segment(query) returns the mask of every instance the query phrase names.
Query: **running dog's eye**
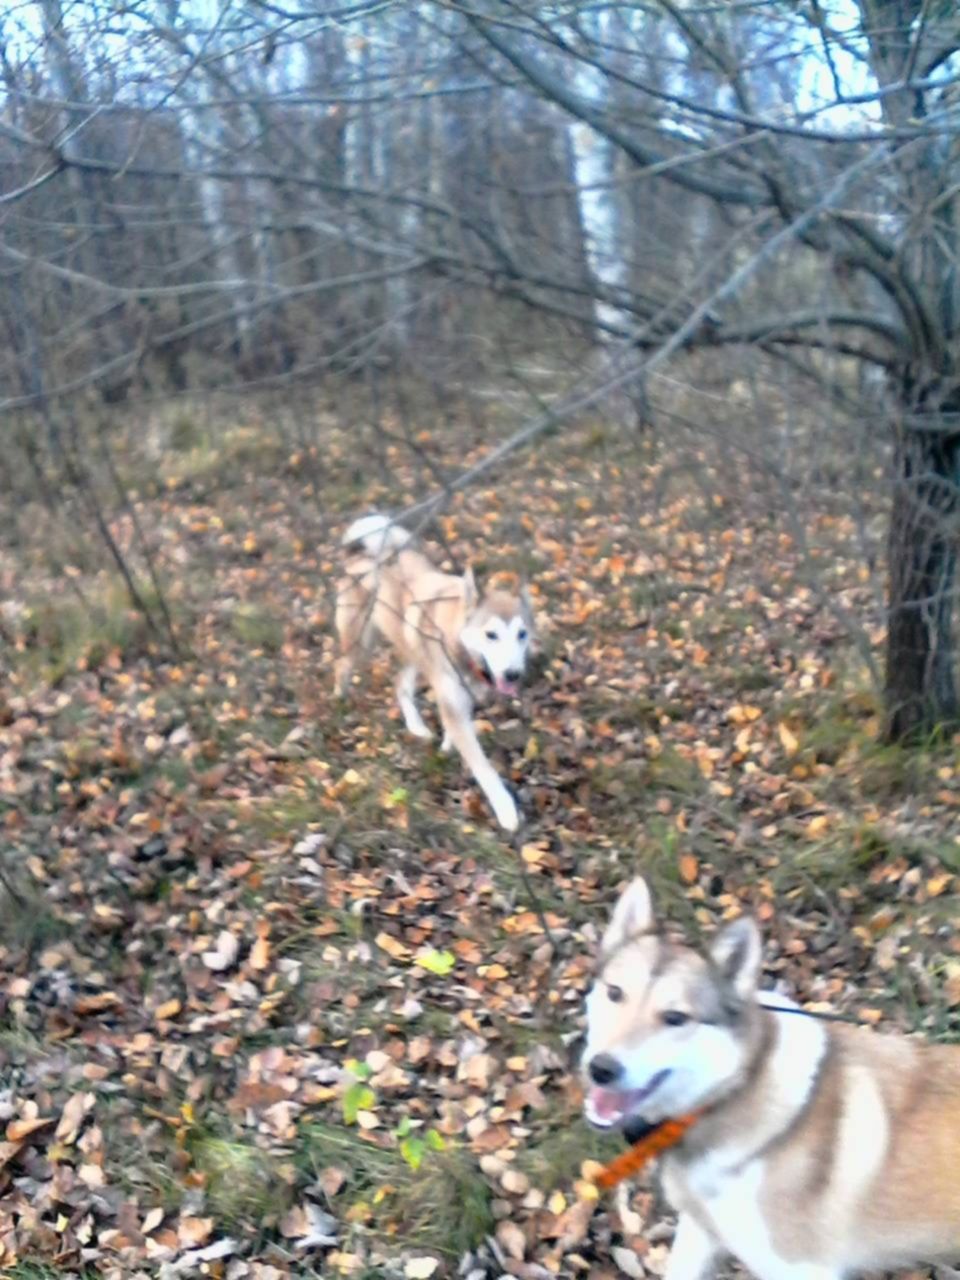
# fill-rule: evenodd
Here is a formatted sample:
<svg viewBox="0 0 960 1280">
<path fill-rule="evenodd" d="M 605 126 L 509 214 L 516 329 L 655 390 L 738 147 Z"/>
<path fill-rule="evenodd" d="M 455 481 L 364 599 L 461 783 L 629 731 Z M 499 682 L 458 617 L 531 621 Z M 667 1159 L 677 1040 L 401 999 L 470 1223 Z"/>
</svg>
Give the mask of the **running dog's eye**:
<svg viewBox="0 0 960 1280">
<path fill-rule="evenodd" d="M 607 985 L 607 993 L 609 1000 L 615 1003 L 620 1003 L 625 999 L 623 989 L 618 986 L 612 985 Z"/>
<path fill-rule="evenodd" d="M 485 639 L 492 641 L 496 641 L 498 638 L 498 633 L 492 630 L 487 630 L 485 633 Z"/>
<path fill-rule="evenodd" d="M 661 1015 L 663 1023 L 668 1026 L 675 1027 L 683 1026 L 691 1020 L 689 1015 L 679 1010 L 668 1010 Z"/>
<path fill-rule="evenodd" d="M 524 641 L 527 637 L 527 629 L 522 628 L 517 631 L 517 639 L 520 641 Z"/>
</svg>

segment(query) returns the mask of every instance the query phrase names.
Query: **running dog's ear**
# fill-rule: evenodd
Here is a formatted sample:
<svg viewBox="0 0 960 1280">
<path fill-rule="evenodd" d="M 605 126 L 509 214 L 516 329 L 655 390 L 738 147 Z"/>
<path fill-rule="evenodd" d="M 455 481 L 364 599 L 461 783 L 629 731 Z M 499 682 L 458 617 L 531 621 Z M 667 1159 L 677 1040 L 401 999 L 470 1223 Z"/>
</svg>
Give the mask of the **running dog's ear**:
<svg viewBox="0 0 960 1280">
<path fill-rule="evenodd" d="M 637 877 L 625 889 L 616 903 L 610 922 L 603 936 L 602 947 L 604 952 L 610 952 L 627 942 L 629 938 L 652 929 L 654 922 L 654 912 L 652 896 L 645 878 Z"/>
<path fill-rule="evenodd" d="M 534 615 L 533 603 L 529 589 L 529 585 L 525 581 L 521 581 L 518 595 L 525 618 L 528 624 L 532 624 Z"/>
<path fill-rule="evenodd" d="M 762 961 L 762 947 L 759 929 L 753 919 L 744 916 L 738 918 L 720 930 L 714 940 L 709 954 L 721 976 L 729 985 L 739 1000 L 748 1001 L 755 995 L 758 985 Z"/>
<path fill-rule="evenodd" d="M 468 611 L 472 610 L 478 603 L 479 595 L 474 573 L 472 566 L 468 566 L 463 575 L 465 602 L 466 607 Z"/>
</svg>

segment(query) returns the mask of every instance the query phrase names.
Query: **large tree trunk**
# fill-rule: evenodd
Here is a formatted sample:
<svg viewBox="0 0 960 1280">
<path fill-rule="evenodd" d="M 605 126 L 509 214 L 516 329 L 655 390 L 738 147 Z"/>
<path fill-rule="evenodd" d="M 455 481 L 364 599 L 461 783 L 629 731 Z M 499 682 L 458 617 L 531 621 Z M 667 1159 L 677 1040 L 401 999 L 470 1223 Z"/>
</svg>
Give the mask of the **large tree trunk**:
<svg viewBox="0 0 960 1280">
<path fill-rule="evenodd" d="M 955 677 L 954 617 L 957 591 L 958 531 L 960 516 L 960 430 L 950 409 L 960 409 L 960 402 L 937 415 L 906 414 L 897 429 L 895 482 L 889 540 L 889 609 L 885 698 L 888 737 L 892 740 L 914 739 L 957 726 L 960 716 Z"/>
<path fill-rule="evenodd" d="M 890 740 L 916 739 L 957 726 L 958 716 L 953 620 L 955 609 L 960 503 L 960 272 L 958 266 L 960 197 L 955 179 L 960 143 L 953 129 L 934 129 L 915 146 L 901 148 L 894 160 L 900 209 L 890 215 L 904 227 L 893 278 L 907 286 L 898 299 L 912 349 L 906 355 L 895 441 L 896 472 L 889 540 L 889 605 L 885 712 Z M 898 87 L 898 83 L 929 73 L 957 46 L 950 6 L 929 5 L 923 0 L 858 0 L 872 69 L 885 94 L 880 105 L 888 127 L 905 129 L 918 120 L 938 118 L 948 104 L 945 97 Z"/>
</svg>

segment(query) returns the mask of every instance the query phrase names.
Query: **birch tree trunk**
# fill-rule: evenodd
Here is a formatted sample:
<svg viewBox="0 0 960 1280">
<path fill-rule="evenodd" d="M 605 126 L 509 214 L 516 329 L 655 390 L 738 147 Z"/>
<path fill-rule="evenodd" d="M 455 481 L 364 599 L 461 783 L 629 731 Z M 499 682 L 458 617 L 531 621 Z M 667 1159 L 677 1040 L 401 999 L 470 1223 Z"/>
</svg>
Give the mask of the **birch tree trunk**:
<svg viewBox="0 0 960 1280">
<path fill-rule="evenodd" d="M 618 296 L 626 296 L 630 285 L 629 240 L 623 217 L 624 201 L 620 186 L 624 159 L 613 143 L 583 121 L 574 121 L 567 127 L 580 221 L 584 238 L 584 255 L 594 288 L 593 310 L 594 338 L 601 372 L 614 366 L 635 324 L 632 315 L 617 303 Z M 649 415 L 645 387 L 640 381 L 622 386 L 609 400 L 609 409 L 616 417 L 626 419 L 633 428 L 641 426 Z M 599 69 L 584 62 L 579 65 L 575 81 L 578 92 L 594 109 L 606 112 L 610 107 L 610 81 Z M 584 34 L 593 45 L 609 42 L 615 25 L 611 10 L 605 8 L 584 14 L 581 21 Z"/>
<path fill-rule="evenodd" d="M 241 305 L 235 308 L 233 322 L 237 353 L 243 357 L 250 352 L 252 331 L 250 314 L 244 306 L 240 283 L 244 278 L 243 264 L 238 249 L 238 238 L 230 231 L 225 186 L 217 179 L 204 173 L 213 168 L 223 147 L 222 125 L 217 110 L 210 106 L 210 87 L 205 74 L 201 52 L 186 32 L 179 11 L 179 0 L 166 0 L 168 40 L 177 53 L 192 64 L 179 87 L 179 100 L 186 106 L 177 116 L 187 168 L 195 172 L 194 185 L 205 228 L 211 244 L 213 273 L 224 283 L 224 295 L 232 301 L 240 300 Z"/>
</svg>

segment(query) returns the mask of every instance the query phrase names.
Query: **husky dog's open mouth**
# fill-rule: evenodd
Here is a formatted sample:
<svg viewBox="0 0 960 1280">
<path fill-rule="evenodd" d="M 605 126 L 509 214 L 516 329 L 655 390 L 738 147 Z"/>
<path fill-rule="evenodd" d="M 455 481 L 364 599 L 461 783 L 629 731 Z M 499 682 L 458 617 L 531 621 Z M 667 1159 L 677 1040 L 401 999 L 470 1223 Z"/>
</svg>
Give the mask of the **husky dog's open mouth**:
<svg viewBox="0 0 960 1280">
<path fill-rule="evenodd" d="M 471 655 L 469 660 L 471 672 L 484 684 L 493 691 L 505 697 L 517 696 L 520 688 L 520 680 L 516 678 L 510 678 L 505 674 L 494 676 L 485 657 Z"/>
<path fill-rule="evenodd" d="M 623 1090 L 592 1084 L 588 1091 L 585 1110 L 588 1119 L 595 1127 L 606 1128 L 621 1126 L 634 1115 L 638 1107 L 650 1097 L 665 1081 L 671 1073 L 671 1069 L 663 1069 L 655 1074 L 643 1088 Z"/>
<path fill-rule="evenodd" d="M 503 675 L 495 677 L 492 682 L 495 691 L 504 696 L 516 696 L 519 691 L 519 681 L 508 679 Z"/>
</svg>

